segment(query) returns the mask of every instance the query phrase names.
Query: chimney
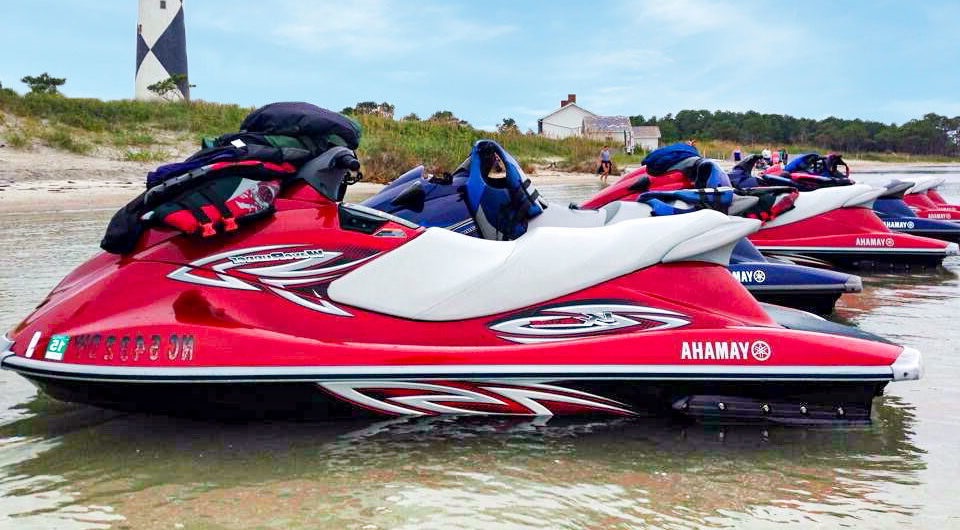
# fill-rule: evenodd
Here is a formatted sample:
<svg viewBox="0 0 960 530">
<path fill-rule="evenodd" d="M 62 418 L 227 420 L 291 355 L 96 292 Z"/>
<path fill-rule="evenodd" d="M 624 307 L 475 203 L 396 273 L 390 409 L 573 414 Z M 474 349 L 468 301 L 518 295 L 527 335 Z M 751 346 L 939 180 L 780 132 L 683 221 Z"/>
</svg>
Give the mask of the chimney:
<svg viewBox="0 0 960 530">
<path fill-rule="evenodd" d="M 576 103 L 576 94 L 568 94 L 567 101 L 567 103 Z"/>
<path fill-rule="evenodd" d="M 564 99 L 565 100 L 561 100 L 560 105 L 561 108 L 565 106 L 569 103 L 568 100 Z"/>
</svg>

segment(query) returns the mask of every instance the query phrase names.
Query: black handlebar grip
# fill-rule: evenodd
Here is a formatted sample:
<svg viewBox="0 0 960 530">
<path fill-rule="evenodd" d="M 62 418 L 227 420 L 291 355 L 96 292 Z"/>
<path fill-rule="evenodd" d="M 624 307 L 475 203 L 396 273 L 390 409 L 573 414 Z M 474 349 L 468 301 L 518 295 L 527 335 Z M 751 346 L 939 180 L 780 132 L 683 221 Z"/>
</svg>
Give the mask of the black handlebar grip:
<svg viewBox="0 0 960 530">
<path fill-rule="evenodd" d="M 354 171 L 358 171 L 360 168 L 360 163 L 358 159 L 350 153 L 345 153 L 338 157 L 336 161 L 336 166 L 340 168 L 349 170 Z"/>
</svg>

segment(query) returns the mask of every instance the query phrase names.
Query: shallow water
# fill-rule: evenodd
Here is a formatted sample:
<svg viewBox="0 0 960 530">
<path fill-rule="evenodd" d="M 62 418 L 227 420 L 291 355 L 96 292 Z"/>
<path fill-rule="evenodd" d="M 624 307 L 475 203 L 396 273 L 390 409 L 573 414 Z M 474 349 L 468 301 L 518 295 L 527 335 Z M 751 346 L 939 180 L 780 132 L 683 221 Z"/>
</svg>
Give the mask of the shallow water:
<svg viewBox="0 0 960 530">
<path fill-rule="evenodd" d="M 823 527 L 882 528 L 960 528 L 954 481 L 960 474 L 960 365 L 954 320 L 960 312 L 960 260 L 953 259 L 943 271 L 927 274 L 866 276 L 864 293 L 844 298 L 835 318 L 921 349 L 927 373 L 920 382 L 893 384 L 878 402 L 873 425 L 858 429 L 823 429 L 691 426 L 650 419 L 578 422 L 552 420 L 450 419 L 320 423 L 211 423 L 115 413 L 53 402 L 37 395 L 29 384 L 9 372 L 0 373 L 0 528 L 205 528 L 727 528 Z M 13 326 L 69 270 L 93 253 L 111 211 L 85 211 L 54 214 L 0 215 L 0 330 Z M 600 185 L 564 186 L 540 186 L 541 193 L 560 204 L 591 195 Z M 949 198 L 960 198 L 960 178 L 954 178 L 944 190 Z M 883 183 L 891 174 L 863 174 L 866 183 Z"/>
</svg>

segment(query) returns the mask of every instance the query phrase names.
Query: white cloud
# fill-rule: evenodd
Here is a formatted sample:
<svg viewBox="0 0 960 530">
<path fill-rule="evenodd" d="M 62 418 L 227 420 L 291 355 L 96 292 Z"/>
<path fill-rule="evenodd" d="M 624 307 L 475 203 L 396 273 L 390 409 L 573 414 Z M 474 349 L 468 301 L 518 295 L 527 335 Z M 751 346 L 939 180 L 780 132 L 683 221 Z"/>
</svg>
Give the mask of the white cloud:
<svg viewBox="0 0 960 530">
<path fill-rule="evenodd" d="M 680 37 L 685 37 L 720 30 L 731 30 L 742 16 L 734 6 L 725 2 L 702 0 L 677 0 L 661 1 L 647 1 L 639 3 L 627 2 L 624 6 L 626 11 L 643 22 L 643 27 L 665 32 Z"/>
<path fill-rule="evenodd" d="M 461 43 L 482 42 L 497 38 L 515 31 L 516 27 L 505 24 L 484 24 L 473 21 L 454 6 L 421 2 L 413 4 L 390 0 L 353 0 L 348 7 L 338 3 L 324 2 L 304 2 L 296 0 L 276 0 L 268 3 L 251 2 L 245 6 L 225 11 L 191 14 L 191 20 L 198 20 L 197 24 L 223 31 L 241 33 L 315 54 L 336 53 L 359 59 L 376 59 L 411 55 L 423 51 L 436 51 Z M 198 9 L 211 9 L 206 5 L 200 4 Z"/>
</svg>

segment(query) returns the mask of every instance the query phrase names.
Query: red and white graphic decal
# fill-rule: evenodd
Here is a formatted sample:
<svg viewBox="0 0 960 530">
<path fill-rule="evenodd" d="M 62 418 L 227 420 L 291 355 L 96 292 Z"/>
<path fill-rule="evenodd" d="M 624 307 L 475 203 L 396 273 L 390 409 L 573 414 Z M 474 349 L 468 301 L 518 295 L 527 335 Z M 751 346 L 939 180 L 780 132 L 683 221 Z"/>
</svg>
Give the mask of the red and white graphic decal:
<svg viewBox="0 0 960 530">
<path fill-rule="evenodd" d="M 229 200 L 241 213 L 248 213 L 260 211 L 270 206 L 279 192 L 280 185 L 278 181 L 256 181 L 249 179 L 242 179 L 240 185 Z"/>
<path fill-rule="evenodd" d="M 690 320 L 688 316 L 675 312 L 651 307 L 627 304 L 603 303 L 587 303 L 581 304 L 560 306 L 538 309 L 535 313 L 495 323 L 489 326 L 491 330 L 500 333 L 499 337 L 511 341 L 521 343 L 533 343 L 576 339 L 589 337 L 596 334 L 629 328 L 645 331 L 660 330 L 681 327 L 689 324 Z"/>
<path fill-rule="evenodd" d="M 239 290 L 261 291 L 267 290 L 302 307 L 329 314 L 348 317 L 352 315 L 324 299 L 327 286 L 334 280 L 359 265 L 377 256 L 377 252 L 354 256 L 348 256 L 341 252 L 307 248 L 307 245 L 296 244 L 292 245 L 274 245 L 239 249 L 210 256 L 192 262 L 168 274 L 168 279 L 207 286 Z"/>
<path fill-rule="evenodd" d="M 320 387 L 335 396 L 362 407 L 390 415 L 427 415 L 450 414 L 479 415 L 516 415 L 549 416 L 560 414 L 575 414 L 606 413 L 618 415 L 633 415 L 632 411 L 625 404 L 588 393 L 545 384 L 534 383 L 521 385 L 501 382 L 429 381 L 420 382 L 402 381 L 344 381 L 319 383 Z"/>
</svg>

